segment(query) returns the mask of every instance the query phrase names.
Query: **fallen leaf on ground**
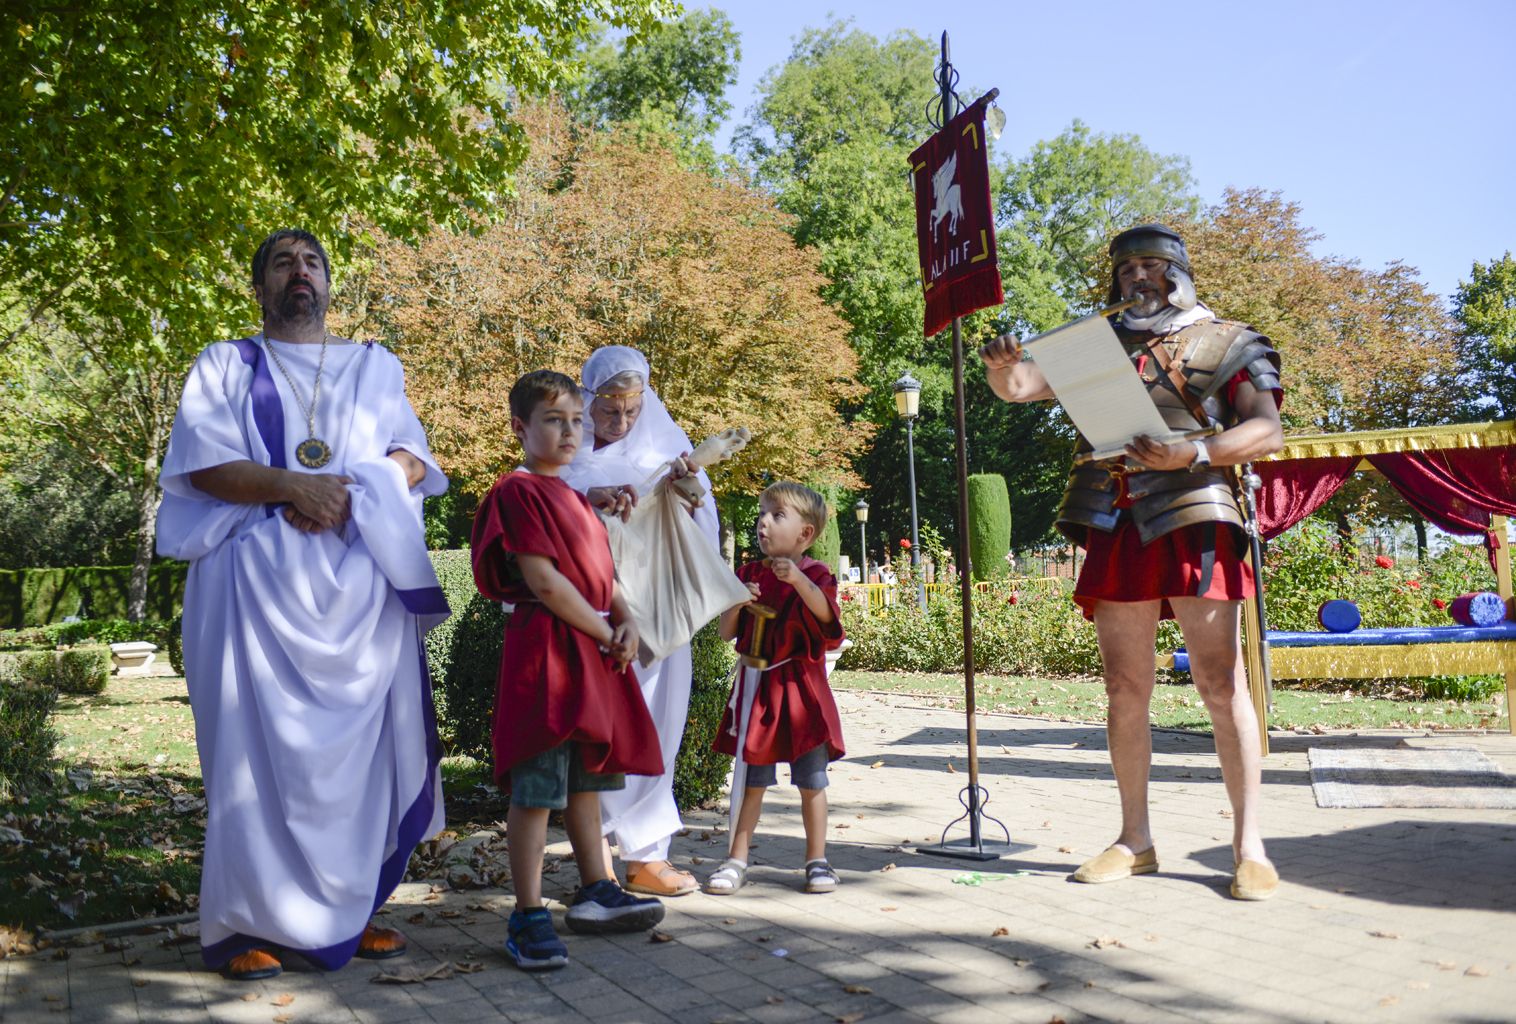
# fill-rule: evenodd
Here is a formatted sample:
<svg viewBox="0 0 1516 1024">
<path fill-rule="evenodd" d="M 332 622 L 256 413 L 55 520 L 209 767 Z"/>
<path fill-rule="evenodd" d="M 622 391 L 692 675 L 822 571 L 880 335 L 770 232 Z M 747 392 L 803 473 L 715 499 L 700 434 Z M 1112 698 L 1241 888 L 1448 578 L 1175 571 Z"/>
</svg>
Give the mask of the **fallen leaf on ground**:
<svg viewBox="0 0 1516 1024">
<path fill-rule="evenodd" d="M 877 769 L 885 765 L 885 761 L 881 760 L 871 763 L 870 768 L 873 769 Z"/>
<path fill-rule="evenodd" d="M 656 944 L 671 942 L 674 938 L 671 934 L 658 931 L 653 931 L 650 935 L 649 942 Z"/>
<path fill-rule="evenodd" d="M 1455 971 L 1457 966 L 1455 962 L 1443 960 L 1435 961 L 1436 968 L 1443 971 Z"/>
<path fill-rule="evenodd" d="M 445 961 L 426 970 L 415 967 L 405 967 L 393 972 L 380 972 L 372 978 L 373 983 L 390 984 L 414 984 L 434 980 L 445 980 L 453 976 L 456 967 L 453 963 Z"/>
<path fill-rule="evenodd" d="M 782 996 L 774 995 L 770 995 L 765 998 L 765 1003 L 771 1005 L 776 1005 L 781 1004 L 785 1001 Z"/>
<path fill-rule="evenodd" d="M 1429 982 L 1423 981 L 1413 981 L 1408 983 L 1407 988 L 1414 990 L 1426 990 L 1431 987 Z"/>
<path fill-rule="evenodd" d="M 244 1001 L 251 1002 L 257 1001 L 261 998 L 257 993 L 250 992 L 245 994 L 240 998 Z"/>
<path fill-rule="evenodd" d="M 881 912 L 895 912 L 898 908 L 894 906 L 883 906 L 879 908 Z"/>
<path fill-rule="evenodd" d="M 294 1019 L 292 1015 L 288 1014 L 277 1014 L 272 1019 L 275 1024 L 290 1024 Z"/>
<path fill-rule="evenodd" d="M 1146 933 L 1143 937 L 1145 941 L 1152 942 L 1160 941 L 1158 935 L 1150 933 Z"/>
<path fill-rule="evenodd" d="M 887 872 L 895 870 L 896 866 L 893 862 L 885 865 L 879 869 L 882 872 Z"/>
<path fill-rule="evenodd" d="M 275 1006 L 282 1007 L 288 1006 L 293 1003 L 295 997 L 291 994 L 287 993 L 283 993 L 271 999 L 271 1004 Z"/>
<path fill-rule="evenodd" d="M 721 923 L 728 925 L 733 925 L 739 922 L 734 918 L 725 918 Z"/>
<path fill-rule="evenodd" d="M 1029 959 L 1021 958 L 1014 958 L 1011 962 L 1016 968 L 1025 968 L 1030 966 L 1031 962 Z"/>
<path fill-rule="evenodd" d="M 1009 930 L 1003 926 L 1001 927 L 997 927 L 992 933 L 992 937 L 996 937 L 1009 936 Z"/>
<path fill-rule="evenodd" d="M 1086 945 L 1091 948 L 1101 949 L 1113 947 L 1125 948 L 1125 944 L 1118 938 L 1109 936 L 1099 936 Z"/>
<path fill-rule="evenodd" d="M 1490 972 L 1484 967 L 1477 965 L 1471 965 L 1464 973 L 1465 976 L 1476 977 L 1487 977 Z"/>
<path fill-rule="evenodd" d="M 951 761 L 946 764 L 947 772 L 957 774 L 957 769 Z"/>
<path fill-rule="evenodd" d="M 865 1017 L 865 1013 L 853 1013 L 837 1015 L 834 1019 L 838 1024 L 854 1024 Z"/>
<path fill-rule="evenodd" d="M 470 974 L 482 972 L 486 967 L 482 962 L 460 961 L 454 965 L 458 974 Z"/>
<path fill-rule="evenodd" d="M 1219 816 L 1226 818 L 1230 818 L 1233 817 L 1233 812 L 1229 809 L 1223 809 L 1218 812 Z"/>
<path fill-rule="evenodd" d="M 1400 997 L 1395 995 L 1389 995 L 1380 999 L 1378 1003 L 1381 1007 L 1388 1007 L 1396 1005 L 1400 1002 Z"/>
<path fill-rule="evenodd" d="M 843 991 L 848 994 L 859 995 L 867 995 L 872 994 L 873 990 L 865 985 L 857 984 L 848 984 L 843 987 Z"/>
<path fill-rule="evenodd" d="M 1058 848 L 1058 852 L 1064 854 L 1071 854 L 1075 852 L 1073 848 L 1069 846 L 1062 846 Z"/>
<path fill-rule="evenodd" d="M 1398 939 L 1402 938 L 1401 933 L 1392 932 L 1380 930 L 1372 930 L 1367 933 L 1371 936 L 1386 939 Z"/>
<path fill-rule="evenodd" d="M 147 979 L 138 978 L 133 980 L 133 986 L 139 988 L 146 987 L 149 983 Z"/>
</svg>

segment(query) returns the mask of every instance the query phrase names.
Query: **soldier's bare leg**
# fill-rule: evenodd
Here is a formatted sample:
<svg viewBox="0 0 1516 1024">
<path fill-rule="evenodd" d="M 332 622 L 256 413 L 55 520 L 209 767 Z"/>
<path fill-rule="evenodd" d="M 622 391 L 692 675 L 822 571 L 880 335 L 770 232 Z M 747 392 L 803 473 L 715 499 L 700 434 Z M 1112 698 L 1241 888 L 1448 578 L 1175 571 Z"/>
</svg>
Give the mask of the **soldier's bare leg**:
<svg viewBox="0 0 1516 1024">
<path fill-rule="evenodd" d="M 1126 602 L 1100 601 L 1094 612 L 1109 706 L 1107 726 L 1108 746 L 1122 806 L 1122 828 L 1116 843 L 1135 854 L 1153 847 L 1149 820 L 1148 787 L 1152 748 L 1149 709 L 1155 678 L 1154 646 L 1160 606 L 1158 601 Z"/>
<path fill-rule="evenodd" d="M 1257 719 L 1246 683 L 1238 634 L 1240 602 L 1192 598 L 1174 598 L 1170 601 L 1182 631 L 1190 658 L 1192 678 L 1210 716 L 1222 774 L 1234 816 L 1234 859 L 1268 863 L 1258 821 L 1261 784 L 1261 756 Z"/>
</svg>

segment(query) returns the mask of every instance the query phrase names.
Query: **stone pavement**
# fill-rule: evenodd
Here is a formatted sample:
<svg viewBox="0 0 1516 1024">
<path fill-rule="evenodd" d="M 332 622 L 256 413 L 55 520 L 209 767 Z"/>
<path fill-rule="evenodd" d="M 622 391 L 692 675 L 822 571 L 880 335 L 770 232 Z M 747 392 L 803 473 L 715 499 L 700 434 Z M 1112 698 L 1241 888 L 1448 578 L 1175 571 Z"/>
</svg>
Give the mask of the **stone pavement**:
<svg viewBox="0 0 1516 1024">
<path fill-rule="evenodd" d="M 386 911 L 411 939 L 411 956 L 381 965 L 358 961 L 334 975 L 297 968 L 270 982 L 236 985 L 200 968 L 195 944 L 164 945 L 161 932 L 75 948 L 67 960 L 37 956 L 0 961 L 0 1018 L 7 1022 L 416 1022 L 527 1021 L 664 1022 L 851 1022 L 1250 1021 L 1508 1021 L 1516 1018 L 1516 817 L 1510 811 L 1317 809 L 1309 785 L 1305 750 L 1323 744 L 1475 746 L 1516 772 L 1516 739 L 1506 736 L 1277 736 L 1265 765 L 1266 835 L 1285 882 L 1272 902 L 1245 905 L 1227 899 L 1231 825 L 1209 738 L 1157 733 L 1152 801 L 1162 873 L 1103 886 L 1071 884 L 1070 870 L 1112 840 L 1118 803 L 1099 727 L 990 715 L 979 718 L 982 776 L 996 813 L 1031 850 L 984 866 L 918 855 L 905 845 L 936 837 L 954 812 L 966 776 L 962 715 L 877 696 L 840 693 L 850 757 L 832 766 L 832 857 L 844 886 L 827 897 L 800 893 L 801 830 L 795 790 L 772 791 L 748 888 L 729 898 L 695 894 L 671 901 L 659 942 L 645 934 L 611 938 L 567 937 L 572 963 L 563 971 L 530 977 L 507 963 L 500 949 L 510 898 L 497 890 L 434 893 L 425 885 L 406 885 Z M 690 831 L 675 842 L 676 859 L 707 874 L 724 852 L 724 814 L 688 815 Z M 414 984 L 374 984 L 380 970 L 428 972 L 442 964 L 464 965 L 451 976 Z M 999 872 L 976 886 L 954 881 L 975 870 Z M 547 876 L 566 895 L 572 866 Z"/>
</svg>

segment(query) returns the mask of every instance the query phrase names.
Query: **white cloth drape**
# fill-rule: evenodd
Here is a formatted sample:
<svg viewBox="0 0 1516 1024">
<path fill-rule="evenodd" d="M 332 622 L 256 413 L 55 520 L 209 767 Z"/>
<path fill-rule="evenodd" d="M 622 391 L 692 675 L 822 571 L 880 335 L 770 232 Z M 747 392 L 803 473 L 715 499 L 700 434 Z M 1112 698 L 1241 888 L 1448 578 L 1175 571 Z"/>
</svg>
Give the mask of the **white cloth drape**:
<svg viewBox="0 0 1516 1024">
<path fill-rule="evenodd" d="M 213 967 L 250 948 L 276 946 L 301 952 L 321 967 L 336 968 L 350 958 L 369 917 L 400 881 L 414 843 L 440 830 L 443 821 L 437 741 L 421 635 L 448 612 L 425 550 L 420 500 L 447 487 L 404 392 L 402 371 L 394 355 L 373 344 L 328 347 L 315 431 L 335 453 L 323 472 L 350 475 L 351 520 L 340 529 L 306 535 L 269 507 L 223 503 L 195 489 L 189 475 L 197 470 L 242 460 L 305 472 L 292 456 L 307 427 L 282 372 L 270 364 L 261 338 L 208 346 L 190 371 L 165 458 L 157 543 L 160 554 L 190 560 L 183 621 L 185 666 L 209 808 L 200 903 L 202 954 Z M 308 398 L 321 346 L 276 343 L 280 356 Z M 387 453 L 402 448 L 424 461 L 428 474 L 414 492 Z"/>
</svg>

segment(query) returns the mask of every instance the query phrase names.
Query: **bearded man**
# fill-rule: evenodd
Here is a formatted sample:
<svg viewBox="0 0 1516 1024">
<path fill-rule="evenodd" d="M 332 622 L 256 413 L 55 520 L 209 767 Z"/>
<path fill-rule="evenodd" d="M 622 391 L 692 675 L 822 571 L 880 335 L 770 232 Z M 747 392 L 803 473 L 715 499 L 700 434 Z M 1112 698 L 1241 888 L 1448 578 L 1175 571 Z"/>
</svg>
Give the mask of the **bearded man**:
<svg viewBox="0 0 1516 1024">
<path fill-rule="evenodd" d="M 1099 884 L 1158 871 L 1147 806 L 1152 744 L 1148 713 L 1155 682 L 1155 635 L 1159 619 L 1177 618 L 1186 640 L 1194 683 L 1209 713 L 1234 822 L 1232 897 L 1245 900 L 1267 899 L 1277 891 L 1278 875 L 1266 855 L 1259 827 L 1260 751 L 1257 720 L 1246 686 L 1238 634 L 1241 601 L 1254 595 L 1253 569 L 1244 560 L 1247 538 L 1231 469 L 1281 448 L 1279 359 L 1267 338 L 1238 323 L 1220 321 L 1198 300 L 1184 243 L 1177 233 L 1160 225 L 1141 225 L 1118 234 L 1109 247 L 1113 271 L 1109 302 L 1136 300 L 1113 325 L 1167 425 L 1179 432 L 1220 428 L 1205 439 L 1165 443 L 1138 436 L 1119 459 L 1093 464 L 1076 459 L 1056 525 L 1088 554 L 1073 596 L 1096 626 L 1108 698 L 1108 743 L 1121 801 L 1122 828 L 1114 844 L 1076 870 L 1075 881 Z M 1035 363 L 1023 361 L 1018 339 L 1005 335 L 980 348 L 991 389 L 1008 403 L 1055 397 Z"/>
<path fill-rule="evenodd" d="M 164 460 L 157 540 L 159 554 L 190 561 L 183 616 L 183 655 L 209 812 L 200 899 L 202 953 L 207 964 L 245 981 L 278 975 L 281 951 L 298 952 L 320 968 L 337 969 L 355 955 L 378 960 L 405 952 L 403 936 L 368 923 L 402 878 L 414 845 L 443 827 L 439 755 L 421 633 L 447 616 L 447 606 L 426 555 L 421 500 L 448 488 L 405 393 L 399 361 L 383 347 L 332 336 L 325 328 L 331 265 L 317 238 L 301 230 L 270 234 L 252 260 L 252 283 L 263 312 L 262 334 L 207 346 L 189 372 Z"/>
</svg>

